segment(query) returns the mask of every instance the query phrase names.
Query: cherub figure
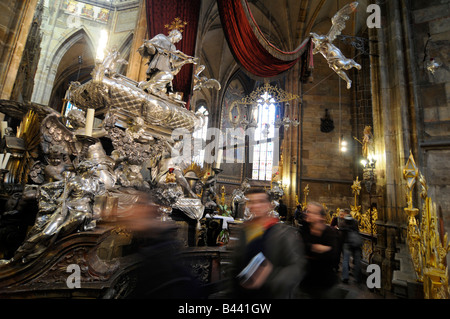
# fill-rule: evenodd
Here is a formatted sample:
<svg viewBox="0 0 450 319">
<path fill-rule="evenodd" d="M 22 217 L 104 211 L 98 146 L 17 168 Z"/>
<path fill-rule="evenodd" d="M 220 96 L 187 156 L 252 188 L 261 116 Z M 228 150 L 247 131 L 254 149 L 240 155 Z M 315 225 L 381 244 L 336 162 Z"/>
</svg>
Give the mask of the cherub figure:
<svg viewBox="0 0 450 319">
<path fill-rule="evenodd" d="M 143 119 L 141 117 L 137 117 L 133 119 L 133 123 L 127 128 L 125 132 L 131 136 L 135 142 L 137 142 L 143 144 L 149 144 L 153 142 L 154 141 L 154 137 L 146 131 L 145 127 L 145 123 Z"/>
<path fill-rule="evenodd" d="M 79 109 L 73 108 L 75 109 L 70 110 L 68 114 L 67 115 L 67 119 L 74 130 L 73 134 L 78 135 L 83 135 L 85 134 L 85 130 L 86 122 L 85 112 Z M 94 128 L 92 133 L 92 137 L 96 137 L 99 138 L 104 136 L 107 134 L 106 130 L 100 127 L 101 128 Z"/>
<path fill-rule="evenodd" d="M 149 187 L 148 183 L 145 181 L 141 173 L 141 168 L 143 168 L 139 165 L 132 165 L 124 164 L 122 167 L 121 173 L 119 176 L 119 181 L 123 186 L 128 187 L 134 187 L 140 189 L 148 189 Z"/>
<path fill-rule="evenodd" d="M 47 159 L 48 165 L 44 169 L 44 179 L 48 182 L 60 181 L 64 179 L 63 174 L 64 171 L 73 169 L 72 165 L 68 159 L 67 152 L 64 147 L 56 144 L 55 145 L 51 145 L 49 149 L 49 153 Z"/>
<path fill-rule="evenodd" d="M 314 44 L 313 54 L 321 53 L 327 61 L 331 69 L 336 72 L 339 76 L 347 82 L 347 89 L 350 89 L 352 82 L 344 71 L 344 70 L 348 70 L 354 67 L 360 71 L 361 66 L 353 60 L 346 58 L 338 48 L 334 45 L 332 43 L 345 27 L 345 22 L 349 19 L 349 15 L 355 11 L 358 4 L 358 2 L 353 2 L 346 5 L 333 16 L 332 21 L 332 26 L 327 35 L 321 35 L 311 32 L 312 40 Z"/>
</svg>

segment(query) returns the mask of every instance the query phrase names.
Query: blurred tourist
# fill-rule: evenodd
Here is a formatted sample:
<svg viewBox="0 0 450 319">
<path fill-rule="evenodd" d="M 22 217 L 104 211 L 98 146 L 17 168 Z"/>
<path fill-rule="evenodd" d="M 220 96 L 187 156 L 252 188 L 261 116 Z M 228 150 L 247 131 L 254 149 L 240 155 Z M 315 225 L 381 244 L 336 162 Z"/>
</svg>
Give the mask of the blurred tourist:
<svg viewBox="0 0 450 319">
<path fill-rule="evenodd" d="M 286 221 L 287 219 L 287 214 L 288 210 L 286 205 L 284 204 L 282 200 L 279 200 L 279 204 L 277 209 L 279 216 L 279 217 L 281 221 Z"/>
<path fill-rule="evenodd" d="M 325 223 L 326 218 L 326 214 L 323 206 L 318 203 L 311 202 L 307 204 L 306 215 L 306 219 L 307 225 L 301 229 L 302 236 L 305 247 L 305 253 L 307 261 L 305 277 L 303 279 L 300 286 L 301 297 L 315 299 L 328 299 L 337 297 L 337 282 L 338 278 L 334 269 L 337 257 L 339 253 L 337 231 Z"/>
<path fill-rule="evenodd" d="M 336 259 L 335 270 L 338 271 L 341 260 L 341 256 L 343 251 L 343 232 L 339 230 L 341 230 L 345 223 L 344 216 L 345 218 L 345 211 L 342 209 L 338 209 L 338 216 L 333 217 L 332 222 L 331 220 L 330 226 L 338 230 L 338 254 L 336 255 Z"/>
<path fill-rule="evenodd" d="M 200 285 L 187 268 L 183 266 L 181 255 L 183 248 L 175 238 L 176 230 L 175 224 L 171 222 L 167 221 L 162 222 L 158 208 L 147 194 L 143 192 L 138 203 L 133 205 L 128 209 L 126 217 L 120 218 L 121 225 L 132 232 L 133 236 L 133 245 L 136 246 L 136 263 L 138 266 L 132 274 L 134 277 L 135 287 L 126 298 L 145 299 L 143 298 L 156 299 L 184 298 L 182 299 L 204 298 L 204 293 Z"/>
<path fill-rule="evenodd" d="M 294 226 L 298 228 L 301 228 L 305 223 L 305 213 L 303 210 L 301 205 L 297 205 L 296 209 L 294 213 Z"/>
<path fill-rule="evenodd" d="M 246 205 L 252 218 L 244 223 L 241 236 L 234 252 L 234 256 L 230 273 L 230 298 L 252 298 L 287 299 L 293 297 L 302 276 L 303 254 L 301 240 L 294 228 L 280 222 L 277 218 L 268 215 L 273 208 L 268 194 L 262 189 L 253 188 L 246 192 L 247 201 Z"/>
<path fill-rule="evenodd" d="M 349 283 L 350 267 L 350 259 L 352 256 L 353 262 L 353 276 L 356 283 L 361 283 L 361 261 L 362 247 L 361 249 L 362 242 L 362 238 L 359 232 L 358 222 L 351 216 L 350 212 L 347 208 L 344 212 L 344 221 L 340 229 L 342 233 L 343 247 L 343 256 L 342 275 L 342 279 L 343 283 Z"/>
</svg>

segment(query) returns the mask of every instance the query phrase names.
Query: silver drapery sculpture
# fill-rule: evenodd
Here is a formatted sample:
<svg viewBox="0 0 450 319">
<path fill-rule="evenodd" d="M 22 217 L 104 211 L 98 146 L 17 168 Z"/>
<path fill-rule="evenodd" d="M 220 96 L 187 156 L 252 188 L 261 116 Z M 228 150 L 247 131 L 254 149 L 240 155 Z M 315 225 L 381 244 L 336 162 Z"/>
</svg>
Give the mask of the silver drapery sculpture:
<svg viewBox="0 0 450 319">
<path fill-rule="evenodd" d="M 81 230 L 83 231 L 95 228 L 96 223 L 93 217 L 93 205 L 95 196 L 103 194 L 106 190 L 104 185 L 96 175 L 95 173 L 97 166 L 94 162 L 88 161 L 82 161 L 77 165 L 75 174 L 71 174 L 68 170 L 64 174 L 64 180 L 46 184 L 40 189 L 46 194 L 40 196 L 39 200 L 40 210 L 35 223 L 23 245 L 19 247 L 13 258 L 17 260 L 22 259 L 26 261 L 37 256 L 56 240 L 57 236 L 62 236 L 70 234 L 76 230 Z"/>
<path fill-rule="evenodd" d="M 328 63 L 331 69 L 338 74 L 341 78 L 347 82 L 347 89 L 351 89 L 352 82 L 348 76 L 344 71 L 353 68 L 360 70 L 361 66 L 353 60 L 345 57 L 340 50 L 332 43 L 345 27 L 346 21 L 350 18 L 350 14 L 354 12 L 359 2 L 353 2 L 346 5 L 335 14 L 332 19 L 332 26 L 327 35 L 319 35 L 313 32 L 310 33 L 314 45 L 313 54 L 321 53 Z"/>
</svg>

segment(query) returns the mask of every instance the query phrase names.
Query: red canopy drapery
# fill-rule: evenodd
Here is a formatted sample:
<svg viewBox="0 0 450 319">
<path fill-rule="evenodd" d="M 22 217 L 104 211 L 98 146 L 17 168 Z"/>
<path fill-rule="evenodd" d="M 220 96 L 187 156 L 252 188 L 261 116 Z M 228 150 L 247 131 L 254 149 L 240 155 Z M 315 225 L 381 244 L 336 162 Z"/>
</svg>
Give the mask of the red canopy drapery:
<svg viewBox="0 0 450 319">
<path fill-rule="evenodd" d="M 183 38 L 179 43 L 175 44 L 178 50 L 190 56 L 194 56 L 196 43 L 198 22 L 201 0 L 146 0 L 146 9 L 148 33 L 149 38 L 152 38 L 158 34 L 163 34 L 167 35 L 170 31 L 164 26 L 169 24 L 177 17 L 188 23 L 185 27 L 182 34 Z M 176 92 L 182 92 L 184 101 L 189 103 L 191 88 L 193 64 L 186 64 L 176 76 L 173 82 L 173 87 Z"/>
<path fill-rule="evenodd" d="M 295 50 L 291 52 L 285 52 L 277 48 L 266 39 L 257 25 L 251 13 L 246 0 L 217 0 L 222 25 L 227 41 L 234 56 L 237 62 L 248 72 L 262 78 L 277 76 L 293 67 L 298 61 L 306 49 L 311 47 L 309 39 L 307 39 Z"/>
</svg>

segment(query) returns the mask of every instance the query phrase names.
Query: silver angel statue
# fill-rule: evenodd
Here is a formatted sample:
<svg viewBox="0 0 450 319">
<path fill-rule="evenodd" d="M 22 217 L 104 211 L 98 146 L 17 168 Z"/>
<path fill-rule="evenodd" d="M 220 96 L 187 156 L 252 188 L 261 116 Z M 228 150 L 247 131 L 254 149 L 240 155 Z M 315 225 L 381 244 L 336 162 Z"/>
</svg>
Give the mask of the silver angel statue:
<svg viewBox="0 0 450 319">
<path fill-rule="evenodd" d="M 346 5 L 335 14 L 332 19 L 332 26 L 327 35 L 319 35 L 312 32 L 310 33 L 314 45 L 313 54 L 321 53 L 327 61 L 331 69 L 337 73 L 341 78 L 347 82 L 347 89 L 351 89 L 352 82 L 348 76 L 344 71 L 353 68 L 360 70 L 361 66 L 353 60 L 345 57 L 340 50 L 332 43 L 345 27 L 346 21 L 350 18 L 350 14 L 354 12 L 359 2 L 353 2 Z"/>
<path fill-rule="evenodd" d="M 185 193 L 186 196 L 192 198 L 198 198 L 197 196 L 191 188 L 183 173 L 182 167 L 186 165 L 183 161 L 183 157 L 181 153 L 183 146 L 183 141 L 181 140 L 175 141 L 172 145 L 166 139 L 163 142 L 164 147 L 165 147 L 158 164 L 158 174 L 156 177 L 156 181 L 157 185 L 161 185 L 165 183 L 166 179 L 167 173 L 171 170 L 175 180 L 181 187 Z"/>
</svg>

